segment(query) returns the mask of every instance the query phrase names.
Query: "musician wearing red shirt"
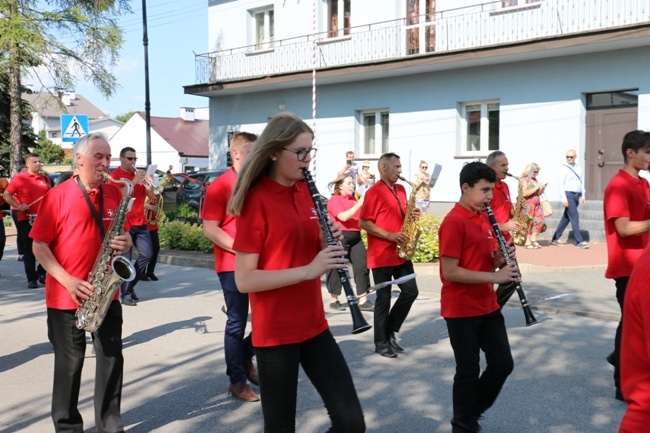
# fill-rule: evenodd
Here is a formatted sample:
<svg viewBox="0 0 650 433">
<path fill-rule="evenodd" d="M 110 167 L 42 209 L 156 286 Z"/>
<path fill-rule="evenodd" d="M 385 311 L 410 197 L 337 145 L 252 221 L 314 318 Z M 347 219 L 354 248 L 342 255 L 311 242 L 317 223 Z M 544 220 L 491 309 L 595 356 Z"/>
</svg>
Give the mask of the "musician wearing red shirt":
<svg viewBox="0 0 650 433">
<path fill-rule="evenodd" d="M 272 118 L 262 133 L 236 180 L 228 212 L 237 217 L 237 231 L 233 247 L 236 253 L 235 280 L 240 292 L 249 294 L 251 309 L 252 341 L 258 365 L 265 431 L 294 432 L 299 366 L 303 369 L 323 400 L 332 424 L 331 431 L 360 432 L 366 431 L 363 414 L 348 366 L 338 345 L 330 332 L 323 308 L 320 277 L 329 269 L 344 269 L 347 265 L 342 246 L 328 246 L 319 224 L 319 218 L 308 187 L 304 181 L 304 171 L 315 154 L 312 129 L 296 116 L 288 113 L 281 113 Z M 340 238 L 341 232 L 338 225 L 332 224 L 334 238 Z"/>
<path fill-rule="evenodd" d="M 55 431 L 84 431 L 82 417 L 78 409 L 79 392 L 86 347 L 86 332 L 76 328 L 75 310 L 81 301 L 89 298 L 94 289 L 87 279 L 102 248 L 102 234 L 107 233 L 122 198 L 121 189 L 111 184 L 103 184 L 103 175 L 108 169 L 111 158 L 110 147 L 103 133 L 91 133 L 81 138 L 75 147 L 75 160 L 79 175 L 51 190 L 43 200 L 31 233 L 35 256 L 48 272 L 45 284 L 48 336 L 54 350 L 54 378 L 51 408 Z M 124 432 L 120 411 L 123 371 L 122 338 L 122 311 L 117 292 L 100 327 L 93 335 L 96 367 L 94 402 L 96 432 Z M 132 242 L 128 232 L 112 238 L 110 245 L 118 254 L 130 249 Z"/>
<path fill-rule="evenodd" d="M 511 220 L 514 210 L 508 185 L 503 181 L 507 176 L 509 166 L 509 162 L 504 152 L 500 151 L 494 151 L 486 158 L 486 164 L 495 171 L 496 176 L 496 180 L 494 184 L 493 198 L 491 199 L 490 204 L 500 229 L 506 240 L 510 239 L 510 231 L 515 231 L 519 229 L 519 224 Z"/>
<path fill-rule="evenodd" d="M 614 350 L 606 359 L 614 366 L 615 398 L 623 400 L 626 396 L 621 392 L 619 363 L 625 292 L 632 269 L 648 244 L 650 237 L 650 187 L 648 181 L 639 175 L 640 170 L 647 170 L 650 164 L 650 132 L 636 130 L 626 133 L 621 147 L 624 158 L 624 166 L 610 181 L 605 190 L 603 204 L 608 257 L 608 264 L 604 277 L 614 279 L 616 288 L 616 297 L 621 310 L 621 319 L 616 332 Z"/>
<path fill-rule="evenodd" d="M 227 319 L 224 336 L 224 349 L 226 364 L 226 373 L 230 379 L 229 394 L 238 399 L 249 402 L 260 401 L 255 392 L 247 385 L 247 380 L 259 386 L 258 373 L 252 362 L 253 354 L 250 336 L 244 337 L 248 319 L 249 301 L 249 294 L 239 292 L 235 283 L 235 256 L 233 244 L 237 226 L 236 218 L 226 213 L 236 178 L 258 137 L 253 133 L 238 132 L 233 135 L 230 145 L 230 150 L 233 166 L 209 185 L 203 205 L 202 212 L 204 236 L 214 243 L 215 269 L 219 278 L 226 307 Z"/>
<path fill-rule="evenodd" d="M 505 263 L 505 259 L 500 252 L 495 253 L 495 236 L 485 210 L 485 204 L 491 201 L 496 177 L 494 171 L 484 163 L 472 162 L 463 167 L 460 174 L 461 198 L 444 219 L 439 229 L 441 296 L 441 314 L 445 319 L 456 362 L 456 373 L 454 377 L 452 433 L 480 432 L 478 420 L 482 413 L 492 406 L 514 365 L 502 313 L 497 301 L 493 284 L 517 281 L 519 274 L 514 261 L 495 272 L 497 268 Z M 487 364 L 485 370 L 480 374 L 480 350 L 484 351 Z M 510 246 L 510 253 L 514 258 L 514 246 Z"/>
<path fill-rule="evenodd" d="M 133 184 L 133 191 L 132 195 L 133 201 L 131 209 L 127 215 L 127 219 L 131 228 L 130 233 L 134 245 L 138 251 L 138 258 L 135 264 L 136 270 L 136 277 L 131 281 L 123 283 L 121 287 L 121 300 L 124 305 L 135 306 L 139 299 L 134 290 L 135 285 L 139 282 L 142 274 L 146 274 L 148 264 L 152 257 L 153 251 L 152 242 L 145 215 L 144 203 L 147 196 L 152 200 L 155 196 L 153 189 L 144 186 L 145 171 L 136 169 L 135 165 L 137 161 L 136 150 L 130 147 L 125 147 L 120 152 L 120 167 L 111 172 L 111 177 L 115 179 L 127 179 Z M 130 261 L 132 257 L 132 250 L 123 255 Z"/>
<path fill-rule="evenodd" d="M 354 196 L 354 181 L 352 175 L 345 173 L 340 175 L 333 181 L 328 184 L 329 188 L 333 193 L 327 204 L 328 214 L 341 226 L 343 233 L 342 244 L 348 254 L 348 258 L 352 265 L 356 290 L 359 297 L 365 294 L 370 288 L 369 272 L 367 266 L 367 251 L 361 237 L 359 226 L 359 214 L 364 198 L 360 197 L 358 202 Z M 345 310 L 338 299 L 341 293 L 342 285 L 337 271 L 328 271 L 326 279 L 326 285 L 331 297 L 330 308 L 336 310 Z M 358 306 L 363 311 L 374 311 L 374 305 L 367 299 Z"/>
<path fill-rule="evenodd" d="M 372 271 L 375 284 L 377 284 L 414 273 L 412 261 L 402 259 L 397 252 L 397 246 L 407 241 L 407 236 L 402 231 L 408 205 L 408 201 L 405 188 L 397 183 L 401 172 L 401 164 L 399 156 L 393 153 L 386 153 L 381 156 L 378 163 L 380 181 L 366 192 L 360 216 L 359 227 L 367 232 L 368 244 L 368 266 Z M 398 343 L 395 335 L 400 329 L 418 295 L 417 282 L 413 279 L 399 285 L 401 292 L 391 310 L 391 285 L 377 290 L 374 317 L 374 331 L 375 353 L 388 358 L 395 358 L 404 350 Z M 416 207 L 413 211 L 420 213 Z"/>
<path fill-rule="evenodd" d="M 33 241 L 29 236 L 32 226 L 39 211 L 41 201 L 52 185 L 48 176 L 41 173 L 42 166 L 40 156 L 35 153 L 30 153 L 25 158 L 26 170 L 14 176 L 3 194 L 4 200 L 19 211 L 18 216 L 17 229 L 20 237 L 24 242 L 24 266 L 29 288 L 38 288 L 39 278 L 44 284 L 45 272 L 40 264 L 37 267 L 32 248 Z"/>
</svg>

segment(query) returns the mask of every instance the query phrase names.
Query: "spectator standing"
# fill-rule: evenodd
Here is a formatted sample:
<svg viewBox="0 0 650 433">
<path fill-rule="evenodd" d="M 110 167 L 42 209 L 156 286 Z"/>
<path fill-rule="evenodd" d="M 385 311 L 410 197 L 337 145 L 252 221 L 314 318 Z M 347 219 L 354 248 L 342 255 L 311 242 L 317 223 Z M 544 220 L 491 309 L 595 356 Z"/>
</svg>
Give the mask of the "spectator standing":
<svg viewBox="0 0 650 433">
<path fill-rule="evenodd" d="M 41 265 L 37 265 L 32 248 L 33 242 L 29 235 L 41 204 L 42 199 L 51 187 L 51 182 L 48 176 L 41 173 L 41 160 L 39 155 L 35 153 L 30 153 L 25 158 L 26 171 L 17 174 L 10 182 L 3 194 L 4 200 L 17 209 L 17 229 L 24 243 L 24 266 L 29 288 L 38 288 L 39 279 L 41 284 L 45 284 L 45 271 Z"/>
<path fill-rule="evenodd" d="M 236 252 L 235 277 L 238 290 L 250 294 L 253 347 L 257 357 L 265 431 L 294 432 L 299 372 L 301 366 L 322 399 L 331 421 L 330 431 L 353 433 L 366 431 L 361 407 L 347 363 L 328 326 L 323 307 L 320 277 L 329 269 L 341 269 L 347 266 L 342 246 L 327 246 L 308 186 L 304 181 L 304 173 L 316 151 L 312 146 L 314 136 L 311 128 L 295 115 L 281 113 L 272 118 L 262 133 L 236 181 L 228 212 L 237 217 L 237 232 L 233 248 Z M 332 234 L 336 239 L 342 235 L 338 225 L 333 224 Z"/>
<path fill-rule="evenodd" d="M 147 188 L 143 183 L 145 176 L 145 171 L 136 169 L 137 156 L 135 150 L 131 147 L 125 147 L 120 152 L 120 166 L 109 175 L 115 179 L 127 179 L 133 184 L 133 191 L 132 195 L 133 203 L 127 217 L 130 227 L 130 234 L 134 245 L 138 251 L 138 258 L 136 264 L 136 276 L 132 281 L 123 283 L 121 289 L 122 305 L 135 306 L 139 299 L 135 292 L 134 288 L 140 279 L 142 274 L 146 272 L 147 266 L 152 256 L 152 246 L 151 237 L 145 216 L 144 202 L 147 196 L 151 199 L 155 196 L 153 188 Z M 130 249 L 124 256 L 129 260 L 133 257 Z"/>
<path fill-rule="evenodd" d="M 562 198 L 562 203 L 565 208 L 561 219 L 552 238 L 552 244 L 558 246 L 566 246 L 560 239 L 565 229 L 570 222 L 572 228 L 573 234 L 579 248 L 589 248 L 589 246 L 584 240 L 581 233 L 579 225 L 579 216 L 578 207 L 586 202 L 582 168 L 577 161 L 577 152 L 573 149 L 569 149 L 566 153 L 566 161 L 561 165 L 558 185 L 559 193 Z"/>
<path fill-rule="evenodd" d="M 229 395 L 246 402 L 253 402 L 261 400 L 249 386 L 247 380 L 259 386 L 258 372 L 253 363 L 253 352 L 250 334 L 244 337 L 248 319 L 249 301 L 249 294 L 239 292 L 235 280 L 235 255 L 233 244 L 237 229 L 237 219 L 227 212 L 235 181 L 257 140 L 256 134 L 244 132 L 235 132 L 230 143 L 230 150 L 233 166 L 210 184 L 207 190 L 202 210 L 203 226 L 203 234 L 214 243 L 215 270 L 219 278 L 225 303 L 227 319 L 224 336 L 224 348 L 226 364 L 226 373 L 231 381 L 228 390 Z"/>
<path fill-rule="evenodd" d="M 421 160 L 419 166 L 419 171 L 413 176 L 412 183 L 417 190 L 415 194 L 416 201 L 418 208 L 425 212 L 428 207 L 430 199 L 430 192 L 431 188 L 429 185 L 430 175 L 427 171 L 428 165 L 426 161 Z"/>
<path fill-rule="evenodd" d="M 52 395 L 51 414 L 56 432 L 84 432 L 83 420 L 78 408 L 79 395 L 86 348 L 86 331 L 77 329 L 75 312 L 80 302 L 89 298 L 94 289 L 87 279 L 102 248 L 102 231 L 108 234 L 112 220 L 118 210 L 122 197 L 120 189 L 111 183 L 104 185 L 102 174 L 106 172 L 111 160 L 111 149 L 103 133 L 91 133 L 81 138 L 75 146 L 75 159 L 78 171 L 73 180 L 60 184 L 44 198 L 31 234 L 34 240 L 34 251 L 39 261 L 48 271 L 45 290 L 48 336 L 54 351 L 54 373 Z M 124 358 L 122 352 L 122 309 L 116 293 L 98 330 L 92 334 L 96 369 L 94 394 L 95 432 L 124 432 L 120 409 L 122 390 Z M 131 236 L 126 232 L 111 239 L 110 245 L 119 255 L 131 247 Z"/>
<path fill-rule="evenodd" d="M 605 274 L 606 278 L 615 279 L 616 297 L 621 310 L 621 320 L 616 331 L 614 351 L 606 358 L 614 367 L 615 397 L 620 400 L 624 399 L 620 384 L 620 351 L 622 327 L 624 316 L 625 293 L 632 269 L 639 259 L 650 239 L 650 186 L 647 180 L 639 175 L 640 171 L 647 170 L 650 165 L 650 132 L 636 130 L 627 133 L 624 137 L 622 145 L 622 153 L 624 157 L 624 166 L 611 179 L 604 192 L 604 217 L 608 256 L 608 262 Z"/>
<path fill-rule="evenodd" d="M 328 185 L 333 194 L 327 205 L 328 213 L 335 221 L 341 225 L 343 236 L 342 244 L 352 265 L 355 284 L 358 298 L 367 293 L 370 287 L 369 271 L 367 267 L 367 251 L 361 237 L 359 226 L 359 212 L 363 204 L 363 196 L 357 201 L 354 195 L 354 180 L 349 174 L 341 174 Z M 338 299 L 341 293 L 342 285 L 339 274 L 336 270 L 327 271 L 326 285 L 331 297 L 330 308 L 336 310 L 345 310 Z M 363 311 L 374 311 L 374 305 L 367 299 L 358 306 Z"/>
<path fill-rule="evenodd" d="M 496 176 L 493 170 L 481 162 L 473 162 L 464 166 L 460 174 L 461 198 L 444 219 L 439 229 L 441 294 L 441 314 L 446 322 L 450 341 L 456 362 L 456 371 L 453 384 L 453 404 L 452 433 L 476 433 L 480 431 L 478 420 L 485 411 L 492 406 L 514 365 L 504 321 L 493 287 L 495 283 L 506 284 L 518 280 L 519 272 L 514 261 L 495 272 L 506 261 L 501 252 L 495 254 L 495 237 L 489 220 L 484 210 L 491 197 Z M 486 365 L 484 372 L 480 373 L 480 350 L 485 353 Z M 515 253 L 512 245 L 510 253 Z"/>
<path fill-rule="evenodd" d="M 536 241 L 539 234 L 545 232 L 547 228 L 543 211 L 541 207 L 541 196 L 544 192 L 547 184 L 543 184 L 538 181 L 537 176 L 540 170 L 540 166 L 533 162 L 526 165 L 524 170 L 520 175 L 520 181 L 522 184 L 521 190 L 525 201 L 522 208 L 522 217 L 530 217 L 530 221 L 525 242 L 525 248 L 530 249 L 538 249 L 542 246 Z"/>
<path fill-rule="evenodd" d="M 380 157 L 378 165 L 381 180 L 366 192 L 360 216 L 359 225 L 368 234 L 368 266 L 372 271 L 375 285 L 414 273 L 413 261 L 402 259 L 397 252 L 397 246 L 409 241 L 402 229 L 408 209 L 408 200 L 404 186 L 397 183 L 401 172 L 400 157 L 393 153 L 386 153 Z M 399 331 L 418 295 L 417 281 L 413 279 L 399 285 L 401 292 L 395 303 L 391 309 L 391 285 L 380 289 L 376 293 L 374 320 L 374 332 L 375 352 L 381 356 L 389 358 L 396 358 L 398 352 L 404 351 L 397 341 L 395 334 Z M 412 210 L 419 214 L 419 210 L 416 208 Z"/>
<path fill-rule="evenodd" d="M 358 176 L 358 187 L 357 191 L 359 196 L 360 197 L 364 196 L 368 188 L 375 184 L 375 180 L 376 176 L 369 171 L 370 166 L 370 162 L 368 160 L 364 160 L 362 164 L 362 168 Z"/>
</svg>

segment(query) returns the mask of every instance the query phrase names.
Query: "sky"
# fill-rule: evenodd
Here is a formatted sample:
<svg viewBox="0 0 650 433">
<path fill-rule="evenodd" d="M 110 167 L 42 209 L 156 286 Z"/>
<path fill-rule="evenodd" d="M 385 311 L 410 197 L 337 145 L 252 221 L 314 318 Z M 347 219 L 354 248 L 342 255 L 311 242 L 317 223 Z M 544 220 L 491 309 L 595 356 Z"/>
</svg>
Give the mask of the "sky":
<svg viewBox="0 0 650 433">
<path fill-rule="evenodd" d="M 208 51 L 208 0 L 147 0 L 147 23 L 149 78 L 151 116 L 172 117 L 180 117 L 180 107 L 208 107 L 208 98 L 184 94 L 182 86 L 195 84 L 194 53 L 201 54 Z M 89 83 L 79 82 L 75 90 L 112 118 L 130 111 L 145 111 L 145 88 L 142 1 L 135 0 L 130 3 L 134 13 L 120 18 L 120 26 L 123 30 L 124 43 L 119 55 L 118 64 L 113 71 L 120 86 L 108 100 Z"/>
</svg>

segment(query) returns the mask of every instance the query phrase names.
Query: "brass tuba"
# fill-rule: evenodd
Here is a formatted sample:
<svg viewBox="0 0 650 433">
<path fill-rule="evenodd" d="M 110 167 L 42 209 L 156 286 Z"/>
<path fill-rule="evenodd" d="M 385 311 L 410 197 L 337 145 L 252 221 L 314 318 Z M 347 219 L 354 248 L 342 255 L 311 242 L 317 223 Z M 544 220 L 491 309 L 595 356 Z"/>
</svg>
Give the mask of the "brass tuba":
<svg viewBox="0 0 650 433">
<path fill-rule="evenodd" d="M 523 246 L 526 240 L 530 223 L 532 220 L 532 216 L 523 216 L 522 214 L 525 201 L 525 198 L 523 194 L 523 185 L 522 179 L 515 176 L 509 173 L 505 174 L 518 180 L 518 193 L 514 208 L 513 220 L 519 225 L 519 230 L 511 232 L 513 242 L 518 246 Z"/>
<path fill-rule="evenodd" d="M 153 225 L 159 224 L 161 220 L 164 213 L 163 210 L 163 191 L 166 186 L 173 184 L 173 178 L 168 173 L 164 173 L 160 182 L 156 188 L 155 186 L 154 192 L 155 196 L 152 203 L 150 202 L 153 200 L 146 196 L 145 204 L 152 204 L 156 206 L 156 210 L 154 211 L 145 208 L 145 217 L 148 224 Z"/>
<path fill-rule="evenodd" d="M 123 281 L 132 281 L 136 275 L 136 271 L 130 261 L 121 256 L 113 256 L 114 252 L 110 245 L 113 239 L 122 233 L 133 189 L 131 182 L 125 179 L 117 180 L 104 173 L 105 178 L 114 182 L 127 186 L 127 190 L 124 194 L 104 238 L 102 245 L 88 279 L 93 289 L 91 296 L 87 299 L 82 301 L 76 311 L 76 327 L 94 333 L 102 324 L 114 296 Z"/>
<path fill-rule="evenodd" d="M 418 241 L 422 231 L 416 218 L 413 217 L 413 210 L 416 206 L 416 193 L 422 186 L 426 184 L 425 182 L 415 185 L 407 180 L 403 177 L 399 175 L 399 179 L 411 186 L 412 188 L 407 207 L 404 222 L 401 231 L 406 235 L 407 239 L 403 244 L 397 246 L 397 252 L 400 258 L 407 260 L 411 260 L 416 251 Z"/>
</svg>

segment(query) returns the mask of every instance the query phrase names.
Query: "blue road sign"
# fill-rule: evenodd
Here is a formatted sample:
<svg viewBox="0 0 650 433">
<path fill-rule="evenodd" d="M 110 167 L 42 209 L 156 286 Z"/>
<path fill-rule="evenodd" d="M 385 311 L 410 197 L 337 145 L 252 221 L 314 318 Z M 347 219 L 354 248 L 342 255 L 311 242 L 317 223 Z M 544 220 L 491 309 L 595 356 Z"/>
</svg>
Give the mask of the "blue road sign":
<svg viewBox="0 0 650 433">
<path fill-rule="evenodd" d="M 89 130 L 89 123 L 87 115 L 76 114 L 72 115 L 70 114 L 60 115 L 61 122 L 62 140 L 64 142 L 77 142 L 82 137 L 88 134 Z"/>
</svg>

